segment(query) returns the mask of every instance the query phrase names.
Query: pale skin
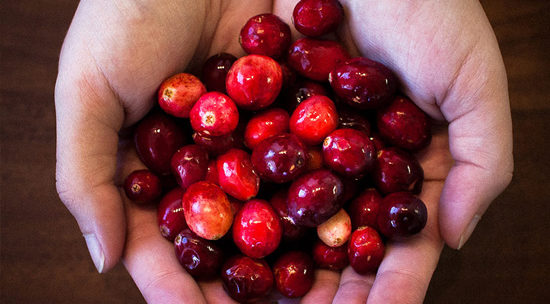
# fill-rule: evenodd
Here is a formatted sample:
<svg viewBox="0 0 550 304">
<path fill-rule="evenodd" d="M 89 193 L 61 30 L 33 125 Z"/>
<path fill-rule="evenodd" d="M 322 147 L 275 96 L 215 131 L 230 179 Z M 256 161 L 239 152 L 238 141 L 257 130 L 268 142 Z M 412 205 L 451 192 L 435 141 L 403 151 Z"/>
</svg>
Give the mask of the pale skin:
<svg viewBox="0 0 550 304">
<path fill-rule="evenodd" d="M 61 199 L 77 220 L 99 272 L 106 272 L 121 260 L 148 303 L 232 303 L 219 282 L 197 283 L 180 266 L 173 252 L 173 245 L 159 234 L 154 207 L 142 208 L 129 203 L 119 187 L 122 179 L 133 170 L 145 167 L 137 158 L 125 128 L 134 124 L 153 106 L 156 91 L 163 79 L 183 70 L 195 72 L 208 56 L 224 51 L 239 56 L 244 55 L 237 38 L 239 30 L 250 16 L 273 11 L 290 25 L 295 38 L 300 36 L 292 27 L 291 16 L 296 0 L 268 1 L 81 1 L 63 46 L 55 94 L 57 121 L 57 186 Z M 428 224 L 420 234 L 405 242 L 388 244 L 386 255 L 376 275 L 360 276 L 349 268 L 341 273 L 319 270 L 313 288 L 302 300 L 306 303 L 421 303 L 444 244 L 456 249 L 463 246 L 486 208 L 510 182 L 513 170 L 511 119 L 505 70 L 494 34 L 479 2 L 471 0 L 427 1 L 364 1 L 340 0 L 346 11 L 346 21 L 336 35 L 354 55 L 363 55 L 382 62 L 395 72 L 401 83 L 401 89 L 437 122 L 432 144 L 418 155 L 427 177 L 420 198 L 428 205 Z"/>
</svg>

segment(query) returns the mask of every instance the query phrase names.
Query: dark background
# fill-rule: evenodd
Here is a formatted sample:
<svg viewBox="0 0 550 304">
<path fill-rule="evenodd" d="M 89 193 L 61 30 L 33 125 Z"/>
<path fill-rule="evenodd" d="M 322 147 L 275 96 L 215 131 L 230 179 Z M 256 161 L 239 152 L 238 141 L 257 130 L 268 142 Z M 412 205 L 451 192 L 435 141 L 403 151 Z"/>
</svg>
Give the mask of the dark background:
<svg viewBox="0 0 550 304">
<path fill-rule="evenodd" d="M 121 265 L 105 275 L 97 274 L 76 223 L 58 199 L 55 188 L 55 116 L 53 94 L 60 46 L 78 2 L 69 0 L 47 1 L 0 1 L 0 25 L 1 167 L 1 248 L 1 303 L 127 303 L 143 302 L 141 295 Z M 515 175 L 510 186 L 489 209 L 469 242 L 461 251 L 444 250 L 427 295 L 425 303 L 546 303 L 550 297 L 550 138 L 548 125 L 550 121 L 550 0 L 517 1 L 509 0 L 481 0 L 498 38 L 508 73 L 514 130 Z"/>
</svg>

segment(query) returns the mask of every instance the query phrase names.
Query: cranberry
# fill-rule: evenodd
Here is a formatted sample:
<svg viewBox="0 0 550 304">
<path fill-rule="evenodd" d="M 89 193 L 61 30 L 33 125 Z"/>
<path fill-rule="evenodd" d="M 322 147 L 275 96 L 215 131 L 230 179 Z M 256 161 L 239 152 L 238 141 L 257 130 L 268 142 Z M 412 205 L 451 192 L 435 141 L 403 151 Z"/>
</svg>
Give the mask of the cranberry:
<svg viewBox="0 0 550 304">
<path fill-rule="evenodd" d="M 289 65 L 301 75 L 314 80 L 324 82 L 328 80 L 329 74 L 334 68 L 343 63 L 349 58 L 349 54 L 341 44 L 335 41 L 310 39 L 311 38 L 303 38 L 298 40 L 291 45 L 289 50 L 288 61 Z"/>
<path fill-rule="evenodd" d="M 313 81 L 306 80 L 302 80 L 295 85 L 291 86 L 288 92 L 286 92 L 287 107 L 290 111 L 294 111 L 298 105 L 311 96 L 320 95 L 326 96 L 328 93 L 324 87 L 320 84 Z"/>
<path fill-rule="evenodd" d="M 273 103 L 281 90 L 283 77 L 281 68 L 277 62 L 268 57 L 260 55 L 249 55 L 240 58 L 234 63 L 229 72 L 226 79 L 226 84 L 227 92 L 239 107 L 249 110 L 258 110 L 267 107 Z"/>
<path fill-rule="evenodd" d="M 282 91 L 287 89 L 296 83 L 297 76 L 295 71 L 285 62 L 280 62 L 281 61 L 278 62 L 281 68 L 282 72 L 283 80 L 282 87 Z"/>
<path fill-rule="evenodd" d="M 283 239 L 290 242 L 299 240 L 305 236 L 307 232 L 307 227 L 297 226 L 293 220 L 293 219 L 288 216 L 287 203 L 287 197 L 288 189 L 283 189 L 275 193 L 271 199 L 270 203 L 273 208 L 278 215 L 281 222 L 283 234 Z"/>
<path fill-rule="evenodd" d="M 205 135 L 195 132 L 192 136 L 193 141 L 198 145 L 204 148 L 209 154 L 214 156 L 225 153 L 230 149 L 236 146 L 235 140 L 234 133 L 228 135 L 220 136 L 211 136 Z"/>
<path fill-rule="evenodd" d="M 197 100 L 206 92 L 206 88 L 198 78 L 193 75 L 186 73 L 179 73 L 167 79 L 162 83 L 158 92 L 158 102 L 161 108 L 166 112 L 174 116 L 187 118 L 191 109 Z"/>
<path fill-rule="evenodd" d="M 192 275 L 194 278 L 204 280 L 213 278 L 218 274 L 223 262 L 223 254 L 221 250 L 214 242 L 203 239 L 198 236 L 189 229 L 185 229 L 178 234 L 174 241 L 176 255 L 180 263 L 188 273 Z"/>
<path fill-rule="evenodd" d="M 322 150 L 316 147 L 310 147 L 307 152 L 308 155 L 306 165 L 306 171 L 311 171 L 315 170 L 320 169 L 323 167 L 324 163 L 323 159 Z"/>
<path fill-rule="evenodd" d="M 280 57 L 289 47 L 291 40 L 291 36 L 290 27 L 275 15 L 268 13 L 264 14 L 258 15 L 249 19 L 240 32 L 239 41 L 243 49 L 249 54 L 254 54 L 263 55 L 276 58 Z"/>
<path fill-rule="evenodd" d="M 266 297 L 272 289 L 274 280 L 272 271 L 269 266 L 264 260 L 256 259 L 241 255 L 236 255 L 227 260 L 222 269 L 222 281 L 227 292 L 233 299 L 241 303 L 251 303 L 262 299 Z"/>
<path fill-rule="evenodd" d="M 369 188 L 362 192 L 358 197 L 353 200 L 349 206 L 349 212 L 353 229 L 363 226 L 377 227 L 376 220 L 379 208 L 382 201 L 382 197 L 377 190 L 373 188 Z"/>
<path fill-rule="evenodd" d="M 324 243 L 318 239 L 313 248 L 313 258 L 318 267 L 325 269 L 336 270 L 341 270 L 345 268 L 349 263 L 347 252 L 347 244 L 337 247 L 332 247 L 328 246 Z"/>
<path fill-rule="evenodd" d="M 303 175 L 293 182 L 289 189 L 287 201 L 288 207 L 288 214 L 294 221 L 298 225 L 310 227 L 315 227 L 327 220 L 337 212 L 342 206 L 344 202 L 341 199 L 343 192 L 343 183 L 339 178 L 328 170 L 320 169 Z"/>
<path fill-rule="evenodd" d="M 237 59 L 236 57 L 230 54 L 226 53 L 220 53 L 210 57 L 204 64 L 202 70 L 202 79 L 208 91 L 215 91 L 223 93 L 226 93 L 226 89 L 225 84 L 226 76 L 229 70 L 232 65 Z"/>
<path fill-rule="evenodd" d="M 357 177 L 364 175 L 368 171 L 370 171 L 374 163 L 375 151 L 374 146 L 367 135 L 363 132 L 353 129 L 337 129 L 328 135 L 323 142 L 323 158 L 326 165 L 335 171 L 343 175 Z"/>
<path fill-rule="evenodd" d="M 369 138 L 372 142 L 374 146 L 376 151 L 378 151 L 384 148 L 385 146 L 384 142 L 382 141 L 377 133 L 371 133 Z"/>
<path fill-rule="evenodd" d="M 127 197 L 131 200 L 137 203 L 148 203 L 153 201 L 160 196 L 162 192 L 162 188 L 160 179 L 154 174 L 148 170 L 137 170 L 128 175 L 124 182 L 124 189 Z"/>
<path fill-rule="evenodd" d="M 159 112 L 153 112 L 140 121 L 135 129 L 134 140 L 137 154 L 142 162 L 150 169 L 154 172 L 160 175 L 166 175 L 170 173 L 170 161 L 173 154 L 185 143 L 183 131 L 172 118 Z"/>
<path fill-rule="evenodd" d="M 236 149 L 232 149 L 224 154 L 219 156 L 217 161 L 218 179 L 221 188 L 228 194 L 240 200 L 245 201 L 250 199 L 256 196 L 259 190 L 260 183 L 260 179 L 254 170 L 249 154 L 242 150 Z"/>
<path fill-rule="evenodd" d="M 386 194 L 394 192 L 407 191 L 417 194 L 421 192 L 423 183 L 424 173 L 422 168 L 415 157 L 411 154 L 397 148 L 385 148 L 378 151 L 376 161 L 372 175 L 372 177 L 378 189 L 381 193 Z"/>
<path fill-rule="evenodd" d="M 347 241 L 351 233 L 351 220 L 349 216 L 344 209 L 342 209 L 326 221 L 317 227 L 317 233 L 320 239 L 326 244 L 331 247 L 338 247 L 344 245 Z"/>
<path fill-rule="evenodd" d="M 389 143 L 401 148 L 414 151 L 424 148 L 431 142 L 431 135 L 430 122 L 426 114 L 409 99 L 405 97 L 399 96 L 388 106 L 378 111 L 377 116 L 377 124 L 381 137 Z"/>
<path fill-rule="evenodd" d="M 360 57 L 348 60 L 345 64 L 336 66 L 336 68 L 330 72 L 329 81 L 336 94 L 342 98 L 350 105 L 356 108 L 363 109 L 372 109 L 381 107 L 389 103 L 395 94 L 397 87 L 397 80 L 391 71 L 382 64 L 367 58 Z"/>
<path fill-rule="evenodd" d="M 380 232 L 385 236 L 392 239 L 398 239 L 413 235 L 419 232 L 425 227 L 427 220 L 427 209 L 424 203 L 419 198 L 408 192 L 399 192 L 390 194 L 383 199 L 377 217 L 377 222 Z"/>
<path fill-rule="evenodd" d="M 273 273 L 277 290 L 283 295 L 290 298 L 295 298 L 304 296 L 312 287 L 314 279 L 314 262 L 308 254 L 300 251 L 290 251 L 279 257 L 273 266 Z"/>
<path fill-rule="evenodd" d="M 205 175 L 205 180 L 215 184 L 218 185 L 219 185 L 218 175 L 219 176 L 217 169 L 217 160 L 211 160 L 208 162 L 206 176 Z"/>
<path fill-rule="evenodd" d="M 172 242 L 178 233 L 182 230 L 188 227 L 184 216 L 182 204 L 182 199 L 184 192 L 184 190 L 178 187 L 164 195 L 159 204 L 157 211 L 157 218 L 160 229 L 161 235 Z"/>
<path fill-rule="evenodd" d="M 378 268 L 384 256 L 385 251 L 385 247 L 380 236 L 376 230 L 367 226 L 359 228 L 352 233 L 350 241 L 348 245 L 348 256 L 351 267 L 359 274 L 365 274 L 375 272 Z"/>
<path fill-rule="evenodd" d="M 248 148 L 253 149 L 263 140 L 276 135 L 288 132 L 289 128 L 289 115 L 285 110 L 278 108 L 273 108 L 257 114 L 250 119 L 246 126 L 244 136 L 245 144 Z"/>
<path fill-rule="evenodd" d="M 296 4 L 293 13 L 293 22 L 296 29 L 301 33 L 307 36 L 315 37 L 324 35 L 331 32 L 335 31 L 344 18 L 344 13 L 342 5 L 336 0 L 302 0 Z"/>
<path fill-rule="evenodd" d="M 217 92 L 211 92 L 202 96 L 196 103 L 191 110 L 190 115 L 190 120 L 193 130 L 204 135 L 211 136 L 224 136 L 229 134 L 236 129 L 239 119 L 239 114 L 235 104 L 227 95 Z"/>
<path fill-rule="evenodd" d="M 173 175 L 175 176 L 178 183 L 183 189 L 187 189 L 189 186 L 198 181 L 204 180 L 207 171 L 208 163 L 208 153 L 201 146 L 192 144 L 184 146 L 176 151 L 171 160 L 171 167 Z"/>
<path fill-rule="evenodd" d="M 371 134 L 370 129 L 371 129 L 370 124 L 367 118 L 360 114 L 356 112 L 349 110 L 345 109 L 343 110 L 339 110 L 339 128 L 349 128 L 358 130 L 363 132 L 367 135 Z"/>
<path fill-rule="evenodd" d="M 293 113 L 290 118 L 290 131 L 295 134 L 305 143 L 309 145 L 313 145 L 321 143 L 326 136 L 336 129 L 338 122 L 338 114 L 334 103 L 328 98 L 324 96 L 314 96 L 309 98 L 300 104 Z"/>
<path fill-rule="evenodd" d="M 362 181 L 360 178 L 352 177 L 344 177 L 340 177 L 344 187 L 344 191 L 342 197 L 343 202 L 347 202 L 351 200 L 356 196 L 357 196 L 360 190 L 360 187 L 362 187 Z"/>
<path fill-rule="evenodd" d="M 191 230 L 201 237 L 210 240 L 216 240 L 220 238 L 228 232 L 232 224 L 233 218 L 229 201 L 226 195 L 217 185 L 205 181 L 201 181 L 190 186 L 186 191 L 182 199 L 182 204 L 184 211 L 186 222 Z"/>
</svg>

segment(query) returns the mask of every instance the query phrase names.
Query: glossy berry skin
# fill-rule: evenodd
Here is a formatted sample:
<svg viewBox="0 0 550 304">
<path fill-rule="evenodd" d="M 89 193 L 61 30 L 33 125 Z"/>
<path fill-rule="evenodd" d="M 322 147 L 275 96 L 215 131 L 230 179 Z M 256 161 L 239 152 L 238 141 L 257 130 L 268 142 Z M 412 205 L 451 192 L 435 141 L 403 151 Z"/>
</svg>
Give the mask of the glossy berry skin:
<svg viewBox="0 0 550 304">
<path fill-rule="evenodd" d="M 223 252 L 214 242 L 206 240 L 198 236 L 189 229 L 185 229 L 176 236 L 174 241 L 176 256 L 184 269 L 196 279 L 203 280 L 211 279 L 218 275 L 223 262 Z"/>
<path fill-rule="evenodd" d="M 338 212 L 344 203 L 341 199 L 343 194 L 343 183 L 337 176 L 328 170 L 324 169 L 320 169 L 303 175 L 293 182 L 289 189 L 287 201 L 288 207 L 288 214 L 294 221 L 298 225 L 309 227 L 316 227 Z"/>
<path fill-rule="evenodd" d="M 171 167 L 172 173 L 176 178 L 178 184 L 184 189 L 186 189 L 196 182 L 203 180 L 206 176 L 209 158 L 205 149 L 198 145 L 193 144 L 184 146 L 177 150 L 173 156 L 171 162 Z"/>
<path fill-rule="evenodd" d="M 308 254 L 300 251 L 291 251 L 284 254 L 277 259 L 273 266 L 273 273 L 276 287 L 279 292 L 286 297 L 291 298 L 303 297 L 312 287 L 314 280 L 314 262 Z"/>
<path fill-rule="evenodd" d="M 290 27 L 275 15 L 268 13 L 255 16 L 249 19 L 240 32 L 239 41 L 243 49 L 249 54 L 254 54 L 263 55 L 275 58 L 280 57 L 289 47 L 291 40 L 291 34 Z"/>
<path fill-rule="evenodd" d="M 312 255 L 316 265 L 320 268 L 338 271 L 344 269 L 349 263 L 347 251 L 348 247 L 347 244 L 337 247 L 331 247 L 327 245 L 322 241 L 318 240 L 313 247 L 313 251 Z"/>
<path fill-rule="evenodd" d="M 307 36 L 314 37 L 321 36 L 331 32 L 335 31 L 344 18 L 344 12 L 341 4 L 336 0 L 302 0 L 296 4 L 293 13 L 293 22 L 296 29 L 301 33 Z"/>
<path fill-rule="evenodd" d="M 290 131 L 301 139 L 306 145 L 315 145 L 321 143 L 331 132 L 335 130 L 338 125 L 338 114 L 334 104 L 327 96 L 313 96 L 301 103 L 292 114 L 290 118 Z"/>
<path fill-rule="evenodd" d="M 359 57 L 348 60 L 344 64 L 336 66 L 335 69 L 330 72 L 329 81 L 335 93 L 351 106 L 360 109 L 372 109 L 379 108 L 391 102 L 396 92 L 397 86 L 397 81 L 392 72 L 381 63 L 363 57 Z"/>
<path fill-rule="evenodd" d="M 338 128 L 342 129 L 347 128 L 355 129 L 359 131 L 363 132 L 367 135 L 370 135 L 371 131 L 370 123 L 366 117 L 354 111 L 346 109 L 340 109 L 338 113 L 339 115 L 339 124 Z"/>
<path fill-rule="evenodd" d="M 171 241 L 173 241 L 179 232 L 188 227 L 185 218 L 182 205 L 182 198 L 185 191 L 179 187 L 177 187 L 168 192 L 161 200 L 157 209 L 157 219 L 162 236 Z"/>
<path fill-rule="evenodd" d="M 291 112 L 295 110 L 297 106 L 305 100 L 312 96 L 319 95 L 327 96 L 329 94 L 324 87 L 320 84 L 316 82 L 308 80 L 303 80 L 289 88 L 288 92 L 286 92 L 287 109 Z"/>
<path fill-rule="evenodd" d="M 338 247 L 344 245 L 348 240 L 351 233 L 352 227 L 351 220 L 349 216 L 345 210 L 342 209 L 326 221 L 317 227 L 317 232 L 319 239 L 327 245 L 331 247 Z"/>
<path fill-rule="evenodd" d="M 258 110 L 265 108 L 273 103 L 278 95 L 282 87 L 283 77 L 281 68 L 277 62 L 269 57 L 260 55 L 249 55 L 240 58 L 234 63 L 229 72 L 226 79 L 226 88 L 229 95 L 239 107 L 248 110 Z"/>
<path fill-rule="evenodd" d="M 228 259 L 223 265 L 221 278 L 225 289 L 229 296 L 240 303 L 251 303 L 265 298 L 272 289 L 274 281 L 273 274 L 269 266 L 264 260 L 256 259 L 241 255 L 237 255 Z"/>
<path fill-rule="evenodd" d="M 289 114 L 285 110 L 278 108 L 273 108 L 257 114 L 250 119 L 246 126 L 244 136 L 245 144 L 249 149 L 253 149 L 262 141 L 275 135 L 286 133 L 289 129 Z"/>
<path fill-rule="evenodd" d="M 225 82 L 227 74 L 229 70 L 232 65 L 237 59 L 236 57 L 230 54 L 226 53 L 220 53 L 210 57 L 204 64 L 202 70 L 202 76 L 201 78 L 205 85 L 208 91 L 215 91 L 223 93 L 226 93 Z"/>
<path fill-rule="evenodd" d="M 385 236 L 394 240 L 399 240 L 413 235 L 420 232 L 425 226 L 427 221 L 427 209 L 424 202 L 409 192 L 397 192 L 384 197 L 378 213 L 377 220 L 379 231 Z"/>
<path fill-rule="evenodd" d="M 352 201 L 348 208 L 352 224 L 352 228 L 356 229 L 363 226 L 369 226 L 375 228 L 377 227 L 377 216 L 379 208 L 382 202 L 382 197 L 378 191 L 373 188 L 369 188 L 364 191 L 356 198 Z"/>
<path fill-rule="evenodd" d="M 424 176 L 423 170 L 415 156 L 407 152 L 393 147 L 382 149 L 378 151 L 374 168 L 371 176 L 377 188 L 382 194 L 386 194 L 403 191 L 408 191 L 417 194 L 421 193 Z"/>
<path fill-rule="evenodd" d="M 160 196 L 162 192 L 162 188 L 160 179 L 153 173 L 148 170 L 137 170 L 128 175 L 124 182 L 124 189 L 127 197 L 134 202 L 143 204 L 152 202 Z"/>
<path fill-rule="evenodd" d="M 190 120 L 193 130 L 203 135 L 210 136 L 224 136 L 230 134 L 236 129 L 239 119 L 239 115 L 238 110 L 234 102 L 227 95 L 217 92 L 209 92 L 211 93 L 204 94 L 196 103 L 191 110 L 190 115 Z"/>
<path fill-rule="evenodd" d="M 273 208 L 278 215 L 282 226 L 283 236 L 283 240 L 293 242 L 302 239 L 307 233 L 308 228 L 301 226 L 296 225 L 293 219 L 288 216 L 287 201 L 287 197 L 288 189 L 282 189 L 272 196 L 270 203 Z"/>
<path fill-rule="evenodd" d="M 348 257 L 351 267 L 359 274 L 375 273 L 379 266 L 385 254 L 385 247 L 380 236 L 376 230 L 367 226 L 359 228 L 352 233 L 348 246 Z"/>
<path fill-rule="evenodd" d="M 169 114 L 178 117 L 187 118 L 191 109 L 195 103 L 202 95 L 206 93 L 206 89 L 202 82 L 198 78 L 191 74 L 185 73 L 179 73 L 165 80 L 161 85 L 158 92 L 158 103 L 163 110 Z"/>
<path fill-rule="evenodd" d="M 190 186 L 185 192 L 182 199 L 182 204 L 184 211 L 186 221 L 190 229 L 195 233 L 201 237 L 210 240 L 217 240 L 226 234 L 229 230 L 233 221 L 233 216 L 228 198 L 221 188 L 211 182 L 201 181 Z"/>
<path fill-rule="evenodd" d="M 338 129 L 329 134 L 324 140 L 323 145 L 323 158 L 326 165 L 335 171 L 343 175 L 350 177 L 360 177 L 372 169 L 374 163 L 375 153 L 375 149 L 367 134 L 363 132 L 353 129 L 346 128 L 342 129 Z"/>
<path fill-rule="evenodd" d="M 293 43 L 290 47 L 287 61 L 289 65 L 301 75 L 310 79 L 322 82 L 326 82 L 329 77 L 329 73 L 335 68 L 345 62 L 349 58 L 349 54 L 341 44 L 335 41 L 323 40 L 319 40 L 308 38 L 302 38 Z"/>
<path fill-rule="evenodd" d="M 134 133 L 134 141 L 137 153 L 141 161 L 152 171 L 160 175 L 166 175 L 170 173 L 170 163 L 172 155 L 185 143 L 183 131 L 172 118 L 165 114 L 158 112 L 153 112 L 140 121 L 137 126 Z"/>
<path fill-rule="evenodd" d="M 246 201 L 256 196 L 259 190 L 260 183 L 260 179 L 254 169 L 248 153 L 239 149 L 232 149 L 227 152 L 219 156 L 217 161 L 218 181 L 222 189 L 228 194 L 239 200 Z"/>
<path fill-rule="evenodd" d="M 305 172 L 307 159 L 307 147 L 300 141 L 296 135 L 287 133 L 270 137 L 259 143 L 254 149 L 252 153 L 251 160 L 255 170 L 261 178 L 267 181 L 278 183 L 283 183 L 291 181 L 304 172 Z"/>
<path fill-rule="evenodd" d="M 192 138 L 195 143 L 203 148 L 207 151 L 209 155 L 215 156 L 226 152 L 232 148 L 236 146 L 234 134 L 232 133 L 227 135 L 221 136 L 210 136 L 201 134 L 197 132 L 193 132 Z"/>
<path fill-rule="evenodd" d="M 409 99 L 405 97 L 397 96 L 390 105 L 382 109 L 377 112 L 377 124 L 381 137 L 386 141 L 391 144 L 404 149 L 412 151 L 419 150 L 428 146 L 431 141 L 431 125 L 428 116 Z"/>
</svg>

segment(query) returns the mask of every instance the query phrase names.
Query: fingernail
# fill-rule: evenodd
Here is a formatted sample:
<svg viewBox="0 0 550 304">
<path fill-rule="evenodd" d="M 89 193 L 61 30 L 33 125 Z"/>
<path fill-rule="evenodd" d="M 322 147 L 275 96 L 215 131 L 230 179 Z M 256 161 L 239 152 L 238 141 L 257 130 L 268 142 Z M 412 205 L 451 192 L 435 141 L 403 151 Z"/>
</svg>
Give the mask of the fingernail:
<svg viewBox="0 0 550 304">
<path fill-rule="evenodd" d="M 102 273 L 104 265 L 105 259 L 101 246 L 98 240 L 95 235 L 96 234 L 83 234 L 89 251 L 92 259 L 96 268 L 99 273 Z"/>
<path fill-rule="evenodd" d="M 474 216 L 472 220 L 466 228 L 460 238 L 459 243 L 457 250 L 460 250 L 464 245 L 470 237 L 481 218 L 481 215 L 478 214 L 474 215 Z"/>
</svg>

